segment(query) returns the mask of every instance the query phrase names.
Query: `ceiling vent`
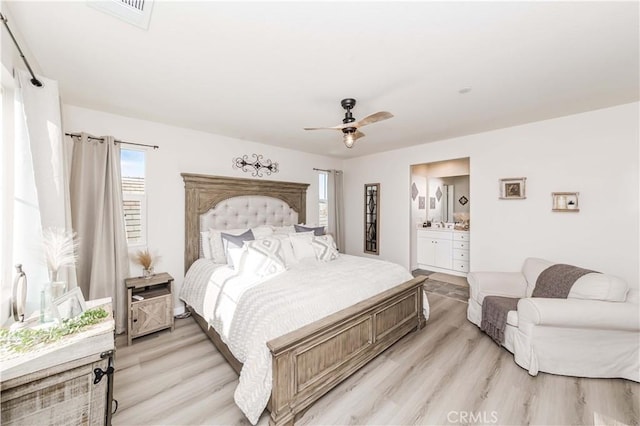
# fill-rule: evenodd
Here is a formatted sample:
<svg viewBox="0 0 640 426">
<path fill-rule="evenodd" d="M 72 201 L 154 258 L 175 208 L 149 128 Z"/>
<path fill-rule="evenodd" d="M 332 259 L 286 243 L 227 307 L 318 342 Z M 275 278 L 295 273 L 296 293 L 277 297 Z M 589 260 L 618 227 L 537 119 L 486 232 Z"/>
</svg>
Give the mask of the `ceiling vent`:
<svg viewBox="0 0 640 426">
<path fill-rule="evenodd" d="M 147 30 L 149 26 L 150 18 L 153 4 L 153 0 L 101 0 L 97 1 L 88 0 L 87 3 L 89 6 L 108 14 L 116 17 L 126 22 Z"/>
</svg>

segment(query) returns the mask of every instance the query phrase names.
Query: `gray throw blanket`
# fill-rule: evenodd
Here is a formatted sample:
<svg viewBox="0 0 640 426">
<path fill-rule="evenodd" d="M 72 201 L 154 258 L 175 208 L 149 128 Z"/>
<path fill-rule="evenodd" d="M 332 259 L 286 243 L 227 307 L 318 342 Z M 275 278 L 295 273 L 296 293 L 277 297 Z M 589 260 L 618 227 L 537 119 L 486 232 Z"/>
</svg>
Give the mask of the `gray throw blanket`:
<svg viewBox="0 0 640 426">
<path fill-rule="evenodd" d="M 497 344 L 501 345 L 505 341 L 504 332 L 506 328 L 508 311 L 517 310 L 517 305 L 520 298 L 514 298 L 498 296 L 486 296 L 483 301 L 482 306 L 482 314 L 481 329 L 494 340 Z"/>
<path fill-rule="evenodd" d="M 596 272 L 589 270 L 565 264 L 557 264 L 545 269 L 538 277 L 531 297 L 550 298 L 567 298 L 573 284 L 581 277 L 586 274 Z M 498 296 L 488 296 L 484 298 L 482 306 L 482 313 L 481 330 L 485 331 L 494 341 L 500 345 L 505 342 L 504 333 L 507 323 L 507 316 L 509 311 L 516 310 L 519 298 L 513 298 Z"/>
<path fill-rule="evenodd" d="M 532 297 L 548 298 L 567 298 L 570 291 L 574 283 L 581 277 L 587 274 L 596 272 L 570 265 L 562 264 L 557 264 L 551 266 L 540 273 L 536 281 L 536 285 L 532 293 Z"/>
</svg>

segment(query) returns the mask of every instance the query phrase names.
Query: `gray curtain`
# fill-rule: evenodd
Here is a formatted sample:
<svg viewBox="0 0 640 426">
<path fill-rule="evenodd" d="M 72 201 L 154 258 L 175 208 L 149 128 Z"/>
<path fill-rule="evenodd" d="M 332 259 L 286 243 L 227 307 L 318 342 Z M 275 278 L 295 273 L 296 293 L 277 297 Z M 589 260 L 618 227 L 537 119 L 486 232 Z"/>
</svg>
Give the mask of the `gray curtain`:
<svg viewBox="0 0 640 426">
<path fill-rule="evenodd" d="M 328 232 L 333 235 L 338 248 L 339 252 L 344 253 L 345 248 L 344 225 L 343 187 L 343 175 L 342 171 L 336 170 L 330 170 L 328 173 L 328 186 L 327 190 L 328 204 Z"/>
<path fill-rule="evenodd" d="M 106 136 L 103 142 L 89 138 L 83 133 L 80 138 L 71 138 L 73 146 L 72 153 L 70 185 L 71 213 L 73 228 L 78 233 L 79 243 L 79 257 L 77 267 L 78 285 L 87 299 L 111 297 L 115 314 L 116 332 L 120 333 L 126 330 L 126 294 L 124 280 L 129 274 L 129 264 L 124 222 L 121 186 L 120 159 L 120 147 L 114 143 L 114 137 Z"/>
</svg>

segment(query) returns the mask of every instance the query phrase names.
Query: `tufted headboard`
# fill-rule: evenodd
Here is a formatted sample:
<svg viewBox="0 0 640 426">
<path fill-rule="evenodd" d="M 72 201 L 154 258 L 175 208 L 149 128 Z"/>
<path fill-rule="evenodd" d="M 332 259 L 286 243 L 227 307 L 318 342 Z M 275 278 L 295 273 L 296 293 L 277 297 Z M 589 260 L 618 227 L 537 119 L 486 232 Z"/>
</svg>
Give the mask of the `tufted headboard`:
<svg viewBox="0 0 640 426">
<path fill-rule="evenodd" d="M 267 224 L 277 226 L 289 225 L 306 222 L 306 191 L 310 184 L 212 176 L 182 173 L 185 186 L 185 272 L 199 256 L 200 245 L 199 244 L 200 232 L 210 228 L 221 229 L 246 228 Z"/>
</svg>

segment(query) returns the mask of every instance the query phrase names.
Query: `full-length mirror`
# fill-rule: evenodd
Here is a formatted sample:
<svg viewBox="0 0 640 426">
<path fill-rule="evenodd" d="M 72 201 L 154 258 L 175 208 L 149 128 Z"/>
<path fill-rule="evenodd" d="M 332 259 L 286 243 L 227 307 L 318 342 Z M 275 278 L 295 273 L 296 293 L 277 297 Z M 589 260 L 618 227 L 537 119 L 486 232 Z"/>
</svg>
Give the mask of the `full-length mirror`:
<svg viewBox="0 0 640 426">
<path fill-rule="evenodd" d="M 364 231 L 364 253 L 379 254 L 379 242 L 378 238 L 379 232 L 379 200 L 380 184 L 376 183 L 377 184 L 365 184 L 364 192 L 365 196 L 364 203 L 365 208 L 364 217 L 365 228 Z"/>
</svg>

